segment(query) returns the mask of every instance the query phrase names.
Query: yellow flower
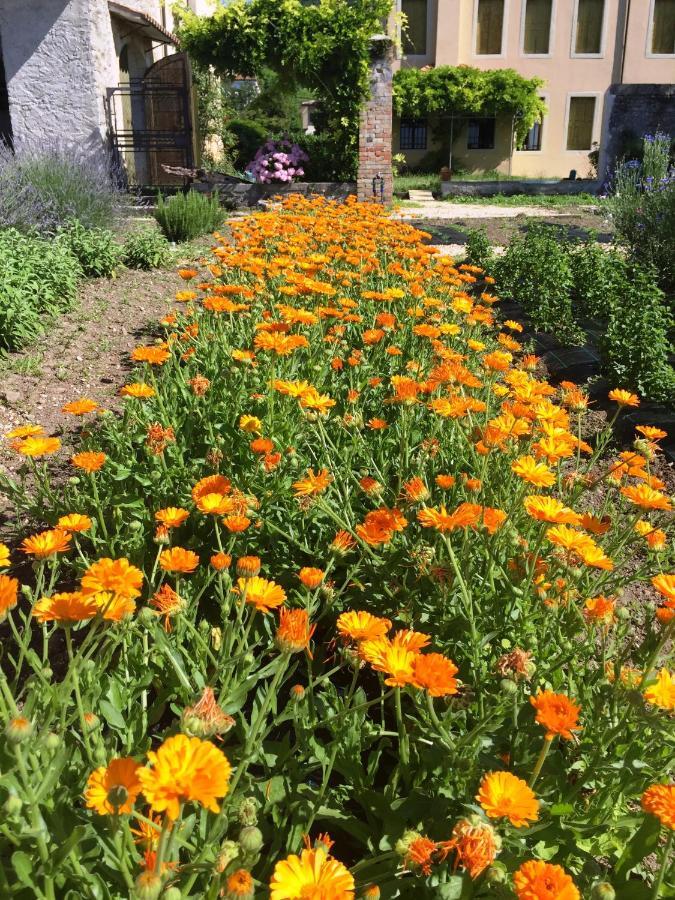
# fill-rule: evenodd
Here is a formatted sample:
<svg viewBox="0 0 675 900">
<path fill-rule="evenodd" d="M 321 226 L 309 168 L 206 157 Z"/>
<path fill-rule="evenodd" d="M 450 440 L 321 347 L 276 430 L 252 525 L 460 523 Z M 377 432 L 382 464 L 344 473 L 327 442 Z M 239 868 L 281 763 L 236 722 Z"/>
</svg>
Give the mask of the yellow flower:
<svg viewBox="0 0 675 900">
<path fill-rule="evenodd" d="M 91 773 L 88 779 L 85 794 L 86 807 L 94 810 L 100 815 L 110 814 L 115 815 L 128 814 L 132 812 L 136 798 L 140 792 L 141 786 L 138 777 L 140 766 L 136 761 L 130 758 L 118 758 L 111 760 L 108 766 L 101 766 Z"/>
<path fill-rule="evenodd" d="M 325 847 L 320 845 L 315 849 L 304 849 L 300 856 L 293 854 L 276 864 L 270 884 L 270 900 L 351 900 L 354 896 L 354 878 L 346 867 L 340 862 L 330 857 Z"/>
<path fill-rule="evenodd" d="M 255 576 L 248 578 L 239 578 L 237 584 L 239 592 L 245 596 L 246 602 L 255 606 L 258 611 L 268 613 L 273 608 L 281 606 L 286 598 L 285 591 L 276 583 L 260 577 Z"/>
<path fill-rule="evenodd" d="M 534 793 L 526 782 L 511 773 L 503 771 L 487 773 L 483 778 L 476 798 L 486 813 L 490 818 L 508 818 L 514 827 L 523 827 L 538 819 L 539 813 L 539 803 Z"/>
<path fill-rule="evenodd" d="M 262 427 L 262 423 L 259 418 L 248 414 L 243 414 L 239 420 L 239 429 L 248 433 L 261 433 Z"/>
<path fill-rule="evenodd" d="M 644 691 L 644 696 L 647 702 L 662 709 L 670 711 L 675 710 L 675 673 L 664 668 L 659 671 L 657 675 L 657 682 Z"/>
<path fill-rule="evenodd" d="M 5 544 L 0 542 L 0 569 L 9 567 L 10 563 L 10 557 L 9 548 Z"/>
<path fill-rule="evenodd" d="M 223 753 L 211 743 L 194 737 L 179 734 L 167 739 L 157 750 L 148 752 L 148 765 L 137 772 L 141 788 L 154 812 L 165 812 L 170 821 L 175 821 L 179 815 L 181 804 L 194 801 L 213 812 L 220 812 L 217 800 L 228 794 L 231 765 Z"/>
</svg>

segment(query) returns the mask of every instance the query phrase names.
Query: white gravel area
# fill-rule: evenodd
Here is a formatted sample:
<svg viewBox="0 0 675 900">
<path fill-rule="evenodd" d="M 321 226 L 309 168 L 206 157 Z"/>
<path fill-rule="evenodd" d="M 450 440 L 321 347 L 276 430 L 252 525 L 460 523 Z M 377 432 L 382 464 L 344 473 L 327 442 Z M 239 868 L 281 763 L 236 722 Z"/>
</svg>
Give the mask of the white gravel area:
<svg viewBox="0 0 675 900">
<path fill-rule="evenodd" d="M 557 208 L 548 208 L 536 206 L 521 206 L 509 207 L 497 205 L 443 202 L 438 201 L 432 201 L 398 207 L 392 214 L 392 218 L 403 219 L 421 218 L 428 219 L 475 219 L 512 218 L 522 215 L 530 217 L 557 217 L 563 215 L 569 215 L 569 210 Z"/>
</svg>

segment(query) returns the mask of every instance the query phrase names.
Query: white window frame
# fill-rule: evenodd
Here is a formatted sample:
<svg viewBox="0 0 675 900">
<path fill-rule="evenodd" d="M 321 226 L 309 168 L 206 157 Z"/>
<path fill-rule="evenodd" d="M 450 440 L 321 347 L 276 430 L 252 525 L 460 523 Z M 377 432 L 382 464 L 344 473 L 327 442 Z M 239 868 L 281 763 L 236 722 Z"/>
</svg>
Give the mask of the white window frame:
<svg viewBox="0 0 675 900">
<path fill-rule="evenodd" d="M 577 59 L 599 59 L 605 57 L 608 20 L 608 12 L 609 0 L 604 0 L 603 7 L 603 19 L 601 33 L 600 52 L 596 53 L 577 53 L 575 50 L 578 19 L 578 12 L 580 0 L 575 0 L 570 47 L 570 57 Z"/>
<path fill-rule="evenodd" d="M 525 24 L 526 18 L 527 0 L 522 0 L 521 7 L 520 41 L 519 46 L 519 52 L 521 57 L 528 59 L 541 59 L 550 58 L 554 55 L 553 50 L 553 44 L 556 24 L 557 6 L 557 0 L 552 0 L 551 17 L 549 35 L 549 52 L 544 54 L 528 53 L 524 50 L 525 36 Z"/>
<path fill-rule="evenodd" d="M 480 54 L 476 52 L 477 28 L 479 0 L 474 0 L 473 22 L 471 48 L 473 58 L 485 60 L 494 59 L 504 59 L 507 55 L 509 7 L 510 5 L 508 0 L 503 0 L 504 9 L 500 52 L 497 54 Z"/>
<path fill-rule="evenodd" d="M 652 44 L 654 25 L 655 0 L 650 0 L 650 4 L 648 24 L 646 38 L 645 54 L 647 58 L 654 59 L 675 59 L 675 52 L 666 54 L 660 53 L 655 53 L 651 50 Z"/>
<path fill-rule="evenodd" d="M 563 140 L 563 152 L 570 154 L 582 154 L 591 152 L 593 145 L 597 140 L 599 117 L 601 113 L 601 106 L 600 99 L 603 95 L 602 92 L 592 92 L 575 91 L 567 94 L 564 125 Z M 594 97 L 596 100 L 595 104 L 591 137 L 591 145 L 588 149 L 578 150 L 568 150 L 567 145 L 571 99 L 578 97 Z"/>
<path fill-rule="evenodd" d="M 547 141 L 547 137 L 549 129 L 544 127 L 544 126 L 549 118 L 548 112 L 541 121 L 542 133 L 542 137 L 539 150 L 521 150 L 516 147 L 514 149 L 514 153 L 521 153 L 525 154 L 529 157 L 531 157 L 535 154 L 544 152 Z M 538 95 L 546 104 L 548 108 L 549 97 L 548 93 L 542 93 Z M 595 120 L 594 122 L 594 128 L 595 126 Z"/>
<path fill-rule="evenodd" d="M 427 0 L 426 42 L 426 52 L 423 54 L 408 54 L 403 51 L 402 42 L 402 34 L 399 35 L 401 39 L 401 58 L 419 64 L 423 64 L 431 59 L 434 56 L 430 49 L 434 36 L 432 24 L 435 17 L 432 7 L 433 0 Z M 398 13 L 402 12 L 402 1 L 398 0 L 396 8 Z"/>
</svg>

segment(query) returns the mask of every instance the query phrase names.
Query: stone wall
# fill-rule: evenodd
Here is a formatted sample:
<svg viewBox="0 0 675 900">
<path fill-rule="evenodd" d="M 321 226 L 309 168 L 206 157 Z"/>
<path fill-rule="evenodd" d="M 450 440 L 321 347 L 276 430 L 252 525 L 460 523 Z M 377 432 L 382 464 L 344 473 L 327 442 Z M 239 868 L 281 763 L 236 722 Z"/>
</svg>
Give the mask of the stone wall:
<svg viewBox="0 0 675 900">
<path fill-rule="evenodd" d="M 253 207 L 262 202 L 271 200 L 277 196 L 285 196 L 289 194 L 300 194 L 305 196 L 320 195 L 329 199 L 342 200 L 356 193 L 356 185 L 350 182 L 340 183 L 325 182 L 307 183 L 298 182 L 290 185 L 249 183 L 214 183 L 205 184 L 195 183 L 192 188 L 201 192 L 210 192 L 217 189 L 221 202 L 231 208 L 242 208 Z"/>
<path fill-rule="evenodd" d="M 608 112 L 604 143 L 600 165 L 600 173 L 605 175 L 611 172 L 616 160 L 626 152 L 626 145 L 648 133 L 653 133 L 658 130 L 668 133 L 671 137 L 675 136 L 675 84 L 615 84 L 610 88 L 607 99 Z"/>
<path fill-rule="evenodd" d="M 373 38 L 370 83 L 370 97 L 364 104 L 361 110 L 359 132 L 359 164 L 357 186 L 359 200 L 373 199 L 373 179 L 380 176 L 384 179 L 383 190 L 380 196 L 379 180 L 375 182 L 378 200 L 383 199 L 384 203 L 391 203 L 393 194 L 392 153 L 392 72 L 393 52 L 391 40 L 385 35 Z"/>
<path fill-rule="evenodd" d="M 574 195 L 582 193 L 596 194 L 601 186 L 598 180 L 578 179 L 573 181 L 568 180 L 552 181 L 503 180 L 485 181 L 455 181 L 441 182 L 441 196 L 465 196 L 490 197 L 499 194 L 507 196 L 519 195 L 536 196 Z"/>
</svg>

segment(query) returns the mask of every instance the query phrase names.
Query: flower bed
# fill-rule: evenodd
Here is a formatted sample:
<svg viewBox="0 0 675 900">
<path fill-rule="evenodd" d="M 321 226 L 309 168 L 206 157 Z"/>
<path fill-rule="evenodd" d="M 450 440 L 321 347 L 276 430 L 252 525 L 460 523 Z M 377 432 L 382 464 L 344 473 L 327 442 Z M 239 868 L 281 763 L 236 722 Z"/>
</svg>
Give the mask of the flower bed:
<svg viewBox="0 0 675 900">
<path fill-rule="evenodd" d="M 6 890 L 17 896 L 297 898 L 403 897 L 634 898 L 667 896 L 675 807 L 672 777 L 675 677 L 667 665 L 675 608 L 675 576 L 667 536 L 672 504 L 657 476 L 659 429 L 642 426 L 633 450 L 609 454 L 610 428 L 591 447 L 580 438 L 587 397 L 571 383 L 556 390 L 535 376 L 536 360 L 518 343 L 518 323 L 499 323 L 492 284 L 478 268 L 435 256 L 415 229 L 389 220 L 378 206 L 289 198 L 284 209 L 234 222 L 234 244 L 220 240 L 204 270 L 183 269 L 177 309 L 164 318 L 165 340 L 132 351 L 139 368 L 122 389 L 125 413 L 116 417 L 83 398 L 63 408 L 86 423 L 68 482 L 55 486 L 45 463 L 61 451 L 59 439 L 30 424 L 7 435 L 33 479 L 7 487 L 22 515 L 49 525 L 10 553 L 0 546 L 0 605 L 9 627 L 0 697 L 6 729 L 0 760 Z M 34 576 L 19 590 L 20 559 L 33 560 Z M 638 398 L 616 389 L 617 416 Z"/>
</svg>

